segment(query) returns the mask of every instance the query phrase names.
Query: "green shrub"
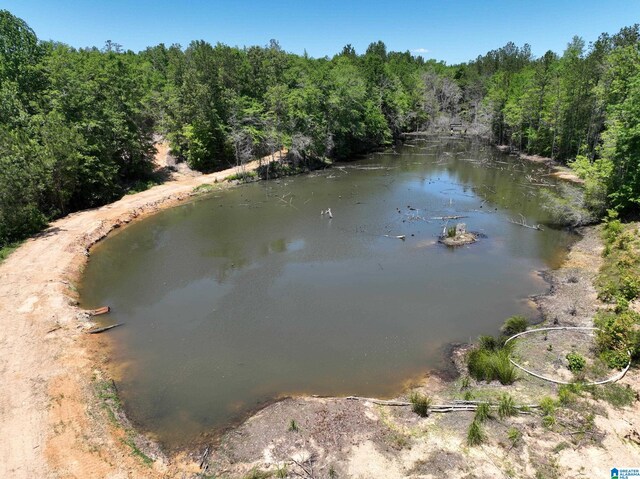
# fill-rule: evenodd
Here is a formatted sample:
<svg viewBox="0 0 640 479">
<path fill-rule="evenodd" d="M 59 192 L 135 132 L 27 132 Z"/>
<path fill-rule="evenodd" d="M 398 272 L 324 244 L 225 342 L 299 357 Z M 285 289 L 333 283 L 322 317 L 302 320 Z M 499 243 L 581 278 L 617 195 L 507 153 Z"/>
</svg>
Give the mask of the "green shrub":
<svg viewBox="0 0 640 479">
<path fill-rule="evenodd" d="M 410 395 L 409 399 L 412 405 L 412 411 L 422 417 L 428 417 L 429 409 L 432 403 L 432 400 L 429 396 L 413 391 Z"/>
<path fill-rule="evenodd" d="M 596 315 L 595 324 L 599 329 L 596 335 L 596 345 L 598 350 L 601 354 L 601 358 L 612 368 L 623 369 L 629 362 L 629 351 L 633 357 L 637 357 L 640 350 L 640 335 L 634 326 L 639 322 L 640 316 L 635 312 L 630 310 L 626 310 L 616 314 L 612 312 L 601 312 Z"/>
<path fill-rule="evenodd" d="M 446 236 L 450 238 L 454 238 L 456 235 L 456 227 L 454 226 L 447 228 Z"/>
<path fill-rule="evenodd" d="M 600 357 L 610 368 L 615 369 L 622 370 L 627 366 L 629 362 L 629 358 L 628 353 L 622 351 L 608 350 L 601 353 Z"/>
<path fill-rule="evenodd" d="M 613 210 L 608 210 L 608 216 L 605 221 L 603 231 L 604 237 L 606 242 L 610 244 L 614 242 L 617 238 L 619 234 L 623 231 L 623 226 L 621 222 L 618 218 L 618 213 Z"/>
<path fill-rule="evenodd" d="M 626 231 L 618 235 L 617 241 L 615 242 L 615 246 L 620 250 L 625 251 L 629 251 L 634 242 L 634 237 L 632 233 L 628 231 Z"/>
<path fill-rule="evenodd" d="M 541 400 L 539 405 L 544 415 L 547 416 L 554 415 L 556 410 L 557 404 L 551 397 L 545 396 Z"/>
<path fill-rule="evenodd" d="M 576 395 L 574 391 L 569 387 L 571 385 L 561 385 L 558 391 L 558 402 L 564 406 L 568 406 L 570 404 L 574 403 L 576 399 Z"/>
<path fill-rule="evenodd" d="M 618 289 L 622 297 L 628 301 L 632 301 L 636 299 L 640 294 L 640 278 L 634 275 L 626 274 L 620 278 L 620 283 Z"/>
<path fill-rule="evenodd" d="M 480 423 L 474 419 L 471 423 L 468 431 L 467 438 L 467 444 L 470 446 L 474 446 L 482 444 L 486 439 L 486 435 Z"/>
<path fill-rule="evenodd" d="M 568 361 L 568 369 L 574 373 L 578 372 L 583 371 L 586 365 L 586 361 L 583 356 L 576 352 L 572 351 L 565 356 Z"/>
<path fill-rule="evenodd" d="M 526 330 L 528 326 L 528 322 L 526 318 L 519 315 L 515 315 L 507 319 L 501 329 L 502 334 L 508 337 L 515 335 Z"/>
</svg>

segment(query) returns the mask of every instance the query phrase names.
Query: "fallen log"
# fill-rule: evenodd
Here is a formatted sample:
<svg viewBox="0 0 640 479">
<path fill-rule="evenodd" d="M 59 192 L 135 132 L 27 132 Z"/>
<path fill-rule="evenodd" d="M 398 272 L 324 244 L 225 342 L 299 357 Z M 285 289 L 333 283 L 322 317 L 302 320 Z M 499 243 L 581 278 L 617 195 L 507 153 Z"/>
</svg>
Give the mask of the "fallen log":
<svg viewBox="0 0 640 479">
<path fill-rule="evenodd" d="M 452 404 L 433 404 L 428 407 L 429 412 L 440 413 L 474 411 L 477 409 L 480 404 L 486 403 L 491 407 L 497 408 L 499 405 L 484 401 L 476 401 L 454 400 Z M 392 406 L 403 407 L 412 406 L 412 402 L 393 400 L 384 400 L 373 398 L 354 396 L 347 396 L 345 400 L 353 400 L 369 402 L 379 405 L 386 406 Z M 520 413 L 525 414 L 527 409 L 538 408 L 541 406 L 534 404 L 528 404 L 526 405 L 514 405 L 515 409 Z"/>
<path fill-rule="evenodd" d="M 108 313 L 110 312 L 110 306 L 106 306 L 91 310 L 87 313 L 91 316 L 96 316 Z"/>
<path fill-rule="evenodd" d="M 92 329 L 87 331 L 88 334 L 96 334 L 104 332 L 119 326 L 123 325 L 123 323 L 117 323 L 109 326 Z"/>
<path fill-rule="evenodd" d="M 456 215 L 453 215 L 449 216 L 441 216 L 433 217 L 429 218 L 432 220 L 453 220 L 465 218 L 468 218 L 468 216 Z"/>
<path fill-rule="evenodd" d="M 525 221 L 525 217 L 521 214 L 520 213 L 521 219 L 521 221 L 516 221 L 512 219 L 507 220 L 513 224 L 519 225 L 527 228 L 536 230 L 543 231 L 543 230 L 540 224 L 534 225 L 528 225 Z"/>
</svg>

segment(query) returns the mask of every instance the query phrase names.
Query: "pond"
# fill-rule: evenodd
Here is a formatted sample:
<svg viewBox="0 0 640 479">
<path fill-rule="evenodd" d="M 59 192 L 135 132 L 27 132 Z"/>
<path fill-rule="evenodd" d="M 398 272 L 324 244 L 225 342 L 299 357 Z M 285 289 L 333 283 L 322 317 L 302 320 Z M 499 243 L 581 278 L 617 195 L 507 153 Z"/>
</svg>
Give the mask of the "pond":
<svg viewBox="0 0 640 479">
<path fill-rule="evenodd" d="M 390 396 L 400 393 L 406 381 L 445 365 L 445 345 L 497 332 L 504 319 L 513 314 L 536 315 L 526 298 L 548 288 L 537 272 L 558 266 L 576 236 L 566 231 L 543 226 L 542 232 L 512 223 L 524 220 L 528 225 L 548 222 L 542 191 L 558 187 L 543 166 L 518 160 L 482 143 L 460 140 L 421 139 L 400 147 L 302 176 L 245 185 L 211 194 L 130 225 L 95 247 L 85 273 L 81 293 L 82 307 L 112 306 L 108 321 L 125 323 L 107 334 L 112 342 L 111 361 L 121 369 L 117 385 L 127 412 L 133 421 L 169 448 L 184 445 L 202 434 L 228 425 L 263 403 L 287 394 Z M 445 225 L 466 222 L 467 229 L 487 235 L 471 245 L 451 249 L 436 242 Z M 455 215 L 465 218 L 453 221 L 438 218 Z M 330 208 L 333 218 L 320 212 Z"/>
</svg>

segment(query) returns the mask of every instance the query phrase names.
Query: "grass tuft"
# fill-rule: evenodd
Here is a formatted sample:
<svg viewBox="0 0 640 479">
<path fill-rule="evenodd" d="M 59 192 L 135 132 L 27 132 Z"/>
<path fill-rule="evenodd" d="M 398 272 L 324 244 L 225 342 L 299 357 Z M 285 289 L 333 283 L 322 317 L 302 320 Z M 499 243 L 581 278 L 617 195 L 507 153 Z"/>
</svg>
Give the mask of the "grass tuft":
<svg viewBox="0 0 640 479">
<path fill-rule="evenodd" d="M 267 471 L 263 471 L 256 468 L 254 468 L 246 475 L 245 475 L 243 479 L 267 479 L 271 477 L 272 475 L 271 473 Z"/>
<path fill-rule="evenodd" d="M 293 432 L 297 432 L 299 431 L 299 427 L 297 423 L 294 419 L 291 419 L 289 424 L 288 431 Z"/>
<path fill-rule="evenodd" d="M 594 399 L 603 400 L 615 407 L 618 408 L 631 406 L 634 402 L 638 400 L 638 393 L 628 385 L 610 384 L 599 386 L 585 386 L 584 389 L 590 393 Z"/>
<path fill-rule="evenodd" d="M 414 391 L 410 395 L 409 400 L 412 405 L 412 411 L 422 417 L 427 417 L 429 413 L 429 409 L 432 403 L 431 397 L 422 394 Z"/>
<path fill-rule="evenodd" d="M 475 414 L 474 421 L 479 421 L 477 422 L 482 423 L 491 418 L 491 413 L 489 404 L 485 402 L 478 404 Z"/>
<path fill-rule="evenodd" d="M 475 419 L 471 423 L 467 435 L 467 444 L 470 446 L 476 446 L 482 444 L 486 439 L 486 435 L 480 422 Z"/>
<path fill-rule="evenodd" d="M 513 416 L 517 415 L 517 410 L 513 398 L 508 394 L 503 394 L 500 400 L 498 407 L 498 413 L 500 418 L 504 418 Z"/>
<path fill-rule="evenodd" d="M 523 332 L 527 329 L 528 325 L 527 319 L 524 316 L 516 315 L 507 319 L 501 328 L 502 334 L 508 337 L 512 336 L 519 333 Z"/>
<path fill-rule="evenodd" d="M 517 447 L 517 446 L 521 441 L 523 436 L 522 432 L 518 429 L 514 427 L 510 427 L 507 433 L 508 438 L 511 443 L 511 447 Z"/>
<path fill-rule="evenodd" d="M 481 345 L 471 350 L 467 358 L 468 369 L 470 376 L 479 381 L 483 380 L 489 382 L 497 379 L 502 384 L 512 384 L 517 378 L 517 373 L 515 368 L 509 359 L 511 347 L 507 345 L 498 346 L 487 340 L 481 340 Z"/>
</svg>

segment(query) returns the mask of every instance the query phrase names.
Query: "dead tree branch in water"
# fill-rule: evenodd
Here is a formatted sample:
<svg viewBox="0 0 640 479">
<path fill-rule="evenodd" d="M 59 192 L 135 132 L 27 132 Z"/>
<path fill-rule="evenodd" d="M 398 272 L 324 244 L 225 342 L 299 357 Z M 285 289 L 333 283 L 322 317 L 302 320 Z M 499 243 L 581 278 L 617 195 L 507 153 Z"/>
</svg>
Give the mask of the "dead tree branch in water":
<svg viewBox="0 0 640 479">
<path fill-rule="evenodd" d="M 453 215 L 449 216 L 442 216 L 432 217 L 429 219 L 434 220 L 454 220 L 459 219 L 468 218 L 468 216 L 458 215 Z"/>
<path fill-rule="evenodd" d="M 513 224 L 519 225 L 527 228 L 536 230 L 543 231 L 543 230 L 540 224 L 532 225 L 528 225 L 525 220 L 524 216 L 521 214 L 519 214 L 521 218 L 521 220 L 520 221 L 516 221 L 512 219 L 507 220 Z"/>
<path fill-rule="evenodd" d="M 392 235 L 384 234 L 386 235 L 381 235 L 388 238 L 397 239 L 399 239 L 403 241 L 405 241 L 406 237 L 406 235 Z"/>
<path fill-rule="evenodd" d="M 93 329 L 87 331 L 88 334 L 96 334 L 104 332 L 119 326 L 123 325 L 123 323 L 117 323 L 112 325 L 104 327 Z"/>
</svg>

